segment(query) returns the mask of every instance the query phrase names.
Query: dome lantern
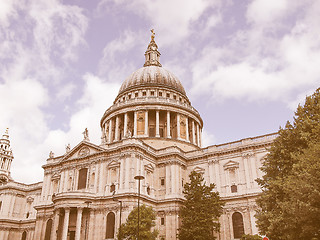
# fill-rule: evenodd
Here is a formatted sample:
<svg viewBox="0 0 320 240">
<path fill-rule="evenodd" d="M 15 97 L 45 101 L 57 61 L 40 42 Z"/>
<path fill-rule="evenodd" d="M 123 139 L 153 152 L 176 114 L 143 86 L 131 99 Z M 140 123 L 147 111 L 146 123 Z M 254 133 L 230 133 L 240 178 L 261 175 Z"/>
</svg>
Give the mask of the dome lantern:
<svg viewBox="0 0 320 240">
<path fill-rule="evenodd" d="M 155 39 L 155 33 L 153 28 L 151 31 L 151 40 L 149 44 L 145 53 L 145 62 L 144 67 L 149 66 L 156 66 L 160 67 L 162 66 L 160 63 L 160 55 L 161 55 L 159 51 L 158 52 L 158 47 L 156 43 L 155 42 L 154 37 Z"/>
</svg>

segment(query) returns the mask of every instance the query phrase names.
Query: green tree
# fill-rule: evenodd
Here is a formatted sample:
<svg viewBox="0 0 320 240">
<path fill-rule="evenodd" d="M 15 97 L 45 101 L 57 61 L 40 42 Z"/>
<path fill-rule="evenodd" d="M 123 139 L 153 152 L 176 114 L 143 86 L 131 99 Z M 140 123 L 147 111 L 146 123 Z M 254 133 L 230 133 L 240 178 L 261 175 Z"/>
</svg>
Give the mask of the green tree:
<svg viewBox="0 0 320 240">
<path fill-rule="evenodd" d="M 202 174 L 192 171 L 189 176 L 191 182 L 185 184 L 183 193 L 186 199 L 180 208 L 180 212 L 181 226 L 179 229 L 178 239 L 183 240 L 210 240 L 215 239 L 212 232 L 219 232 L 220 226 L 218 219 L 221 216 L 223 204 L 220 198 L 219 193 L 213 191 L 215 185 L 211 183 L 209 187 L 205 183 Z"/>
<path fill-rule="evenodd" d="M 256 234 L 254 235 L 246 234 L 242 236 L 241 239 L 242 240 L 261 240 L 264 239 L 260 236 Z"/>
<path fill-rule="evenodd" d="M 256 213 L 257 223 L 260 233 L 267 235 L 270 239 L 276 240 L 295 239 L 320 239 L 320 177 L 319 173 L 320 167 L 320 99 L 320 88 L 313 95 L 307 97 L 304 106 L 298 106 L 293 123 L 287 122 L 284 129 L 280 128 L 279 135 L 270 148 L 270 152 L 263 163 L 262 170 L 264 174 L 263 178 L 258 180 L 259 185 L 261 186 L 263 191 L 257 201 L 257 203 L 260 208 Z"/>
<path fill-rule="evenodd" d="M 157 229 L 152 231 L 152 227 L 156 226 L 154 221 L 156 217 L 155 213 L 152 208 L 153 207 L 148 207 L 144 204 L 140 206 L 140 218 L 139 235 L 141 240 L 153 240 L 157 238 L 158 233 Z M 138 235 L 138 208 L 134 208 L 130 213 L 125 223 L 121 225 L 118 234 L 118 239 L 121 240 L 125 239 L 132 240 L 136 240 Z"/>
</svg>

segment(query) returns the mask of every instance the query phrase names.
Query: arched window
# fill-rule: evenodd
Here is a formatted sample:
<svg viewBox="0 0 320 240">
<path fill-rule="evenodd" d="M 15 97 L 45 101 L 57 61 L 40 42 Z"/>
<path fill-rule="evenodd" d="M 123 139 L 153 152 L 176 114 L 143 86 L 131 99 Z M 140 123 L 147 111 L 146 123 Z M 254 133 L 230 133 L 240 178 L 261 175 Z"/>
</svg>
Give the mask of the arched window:
<svg viewBox="0 0 320 240">
<path fill-rule="evenodd" d="M 238 238 L 240 239 L 244 233 L 244 227 L 242 214 L 238 212 L 236 212 L 232 215 L 232 219 L 233 227 L 234 238 Z"/>
<path fill-rule="evenodd" d="M 87 180 L 87 175 L 88 169 L 86 168 L 82 168 L 84 169 L 80 169 L 79 172 L 78 185 L 78 189 L 84 189 L 86 188 Z"/>
<path fill-rule="evenodd" d="M 237 185 L 233 184 L 232 186 L 231 184 L 231 192 L 233 193 L 237 192 Z"/>
<path fill-rule="evenodd" d="M 114 238 L 115 226 L 115 214 L 113 212 L 109 212 L 111 213 L 108 213 L 107 217 L 107 221 L 106 236 L 107 239 Z"/>
<path fill-rule="evenodd" d="M 110 187 L 110 192 L 115 192 L 115 184 L 113 182 Z"/>
<path fill-rule="evenodd" d="M 27 234 L 25 230 L 22 235 L 21 240 L 26 240 L 26 239 Z"/>
<path fill-rule="evenodd" d="M 52 219 L 49 219 L 47 222 L 46 227 L 45 236 L 44 240 L 50 240 L 52 227 L 52 223 L 53 223 Z"/>
</svg>

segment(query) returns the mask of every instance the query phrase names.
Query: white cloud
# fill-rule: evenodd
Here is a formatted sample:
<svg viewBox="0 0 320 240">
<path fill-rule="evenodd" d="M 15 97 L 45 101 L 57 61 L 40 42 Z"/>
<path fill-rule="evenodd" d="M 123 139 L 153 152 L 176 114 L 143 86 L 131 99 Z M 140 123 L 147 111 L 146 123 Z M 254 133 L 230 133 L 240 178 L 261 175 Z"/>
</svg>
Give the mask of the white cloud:
<svg viewBox="0 0 320 240">
<path fill-rule="evenodd" d="M 91 143 L 100 144 L 101 138 L 100 120 L 104 112 L 112 103 L 117 94 L 120 84 L 106 83 L 101 79 L 88 72 L 83 78 L 85 84 L 83 94 L 75 106 L 80 109 L 72 115 L 68 124 L 69 126 L 68 130 L 64 131 L 60 129 L 49 129 L 46 120 L 46 115 L 41 109 L 48 101 L 46 89 L 39 83 L 28 79 L 24 84 L 18 83 L 8 87 L 8 85 L 0 85 L 0 96 L 8 100 L 8 102 L 1 102 L 0 106 L 7 114 L 0 114 L 0 121 L 4 132 L 5 127 L 10 126 L 10 134 L 11 144 L 15 158 L 11 169 L 12 175 L 15 180 L 29 183 L 41 180 L 43 173 L 41 165 L 44 165 L 50 151 L 54 152 L 56 156 L 61 155 L 65 153 L 65 147 L 69 142 L 73 148 L 83 139 L 82 132 L 88 127 Z M 24 170 L 28 167 L 29 171 Z M 31 175 L 30 171 L 34 171 Z"/>
<path fill-rule="evenodd" d="M 247 16 L 248 20 L 257 24 L 273 23 L 279 19 L 280 18 L 285 16 L 289 6 L 291 3 L 291 1 L 285 0 L 267 0 L 269 1 L 261 0 L 253 0 L 249 6 L 248 5 Z"/>
<path fill-rule="evenodd" d="M 40 81 L 47 82 L 52 81 L 58 83 L 68 62 L 76 59 L 77 50 L 79 46 L 85 44 L 84 35 L 88 25 L 88 19 L 83 14 L 81 9 L 77 6 L 65 5 L 56 0 L 52 0 L 48 1 L 44 0 L 24 0 L 17 2 L 15 1 L 5 2 L 8 10 L 3 15 L 7 20 L 0 23 L 0 59 L 4 67 L 0 68 L 0 78 L 7 79 L 23 79 L 25 76 L 38 78 Z"/>
<path fill-rule="evenodd" d="M 205 148 L 205 147 L 210 146 L 214 144 L 216 144 L 216 140 L 214 135 L 210 133 L 205 129 L 203 129 L 202 132 L 202 147 Z"/>
<path fill-rule="evenodd" d="M 63 84 L 65 85 L 57 91 L 56 98 L 57 100 L 63 102 L 61 101 L 65 101 L 65 100 L 70 98 L 73 92 L 76 87 L 77 86 L 73 83 L 65 83 L 67 84 Z"/>
<path fill-rule="evenodd" d="M 54 99 L 50 99 L 49 86 L 61 82 L 61 77 L 69 62 L 76 59 L 78 47 L 84 44 L 84 34 L 87 28 L 88 20 L 78 6 L 66 5 L 57 0 L 36 0 L 6 1 L 0 1 L 0 60 L 1 64 L 0 73 L 0 107 L 2 111 L 0 117 L 1 129 L 10 128 L 10 136 L 13 153 L 15 158 L 11 168 L 14 179 L 19 181 L 30 182 L 42 179 L 42 172 L 41 165 L 44 164 L 49 151 L 47 143 L 52 143 L 51 137 L 56 131 L 51 132 L 48 125 L 48 115 L 44 110 Z M 67 98 L 72 86 L 67 84 L 68 88 L 57 93 L 61 97 Z M 27 168 L 31 170 L 25 172 Z"/>
<path fill-rule="evenodd" d="M 193 82 L 192 93 L 196 95 L 210 94 L 212 98 L 218 100 L 231 98 L 251 101 L 264 100 L 268 101 L 279 100 L 290 106 L 295 104 L 296 98 L 292 96 L 298 92 L 304 92 L 319 86 L 320 80 L 320 47 L 319 43 L 320 33 L 316 23 L 320 21 L 320 15 L 315 13 L 320 4 L 315 1 L 309 1 L 298 15 L 294 15 L 298 4 L 288 7 L 285 2 L 277 3 L 256 0 L 248 7 L 248 16 L 255 8 L 257 15 L 264 8 L 275 11 L 274 15 L 262 16 L 254 16 L 257 23 L 261 20 L 261 25 L 249 25 L 237 32 L 234 38 L 220 46 L 211 44 L 204 48 L 200 57 L 192 64 Z M 270 25 L 274 30 L 273 34 L 260 29 Z M 294 23 L 286 21 L 288 17 L 295 19 Z M 271 23 L 277 19 L 276 24 Z M 290 8 L 287 13 L 286 8 Z"/>
<path fill-rule="evenodd" d="M 8 22 L 8 18 L 12 17 L 14 14 L 16 17 L 17 13 L 15 9 L 16 5 L 18 1 L 12 0 L 2 0 L 0 3 L 0 21 L 2 24 L 3 25 L 7 26 L 9 21 Z"/>
<path fill-rule="evenodd" d="M 59 155 L 64 153 L 65 147 L 69 142 L 73 147 L 83 139 L 82 133 L 86 127 L 88 129 L 91 142 L 96 144 L 100 144 L 101 140 L 100 120 L 103 115 L 105 110 L 111 106 L 118 92 L 120 85 L 115 83 L 107 83 L 98 77 L 88 72 L 83 78 L 85 83 L 84 92 L 77 104 L 78 110 L 70 118 L 68 131 L 64 132 L 60 130 L 51 131 L 46 140 L 46 145 L 51 146 L 53 151 Z"/>
<path fill-rule="evenodd" d="M 123 81 L 127 76 L 129 72 L 129 69 L 134 69 L 133 64 L 127 61 L 130 60 L 129 55 L 130 51 L 138 46 L 142 42 L 143 38 L 141 33 L 137 32 L 138 33 L 127 30 L 126 29 L 120 37 L 111 41 L 104 47 L 103 52 L 103 56 L 99 62 L 99 75 L 106 75 L 107 81 L 116 82 Z M 121 64 L 118 63 L 121 62 Z"/>
<path fill-rule="evenodd" d="M 187 37 L 192 33 L 192 23 L 200 19 L 208 8 L 214 8 L 219 6 L 221 2 L 220 0 L 200 0 L 196 1 L 192 0 L 134 0 L 129 2 L 124 0 L 102 0 L 99 5 L 100 9 L 107 9 L 109 4 L 113 3 L 135 13 L 148 21 L 153 25 L 150 27 L 155 29 L 157 34 L 160 36 L 159 43 L 163 46 L 173 43 L 172 39 L 178 42 Z M 207 27 L 215 25 L 217 20 L 211 16 L 208 21 Z"/>
</svg>

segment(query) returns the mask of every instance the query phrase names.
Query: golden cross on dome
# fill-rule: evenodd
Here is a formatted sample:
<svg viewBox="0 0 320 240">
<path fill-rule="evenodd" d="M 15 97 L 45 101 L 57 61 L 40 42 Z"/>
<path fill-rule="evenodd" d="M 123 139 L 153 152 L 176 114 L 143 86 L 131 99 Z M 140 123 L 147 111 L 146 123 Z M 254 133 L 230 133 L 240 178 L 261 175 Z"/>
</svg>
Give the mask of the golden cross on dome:
<svg viewBox="0 0 320 240">
<path fill-rule="evenodd" d="M 154 29 L 149 30 L 151 31 L 152 35 L 151 34 L 151 39 L 154 40 L 155 36 L 155 34 Z"/>
</svg>

